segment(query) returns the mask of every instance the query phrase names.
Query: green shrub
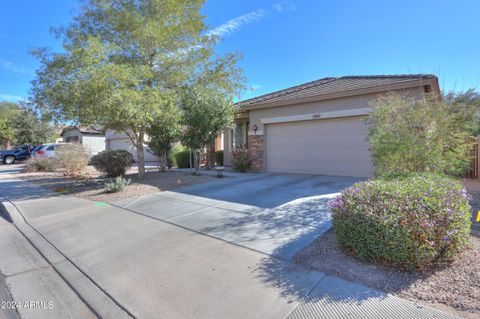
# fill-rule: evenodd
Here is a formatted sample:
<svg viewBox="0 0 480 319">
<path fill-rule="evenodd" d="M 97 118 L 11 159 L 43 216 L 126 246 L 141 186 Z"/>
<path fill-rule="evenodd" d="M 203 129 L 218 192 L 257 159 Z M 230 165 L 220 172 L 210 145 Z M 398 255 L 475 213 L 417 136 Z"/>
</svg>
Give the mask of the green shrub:
<svg viewBox="0 0 480 319">
<path fill-rule="evenodd" d="M 24 167 L 25 172 L 55 172 L 57 168 L 57 164 L 54 158 L 41 157 L 39 158 L 32 158 L 28 159 L 25 163 L 25 169 Z"/>
<path fill-rule="evenodd" d="M 177 153 L 176 152 L 176 157 L 175 155 L 177 166 L 180 168 L 189 168 L 190 166 L 190 160 L 189 158 L 191 155 L 190 151 L 186 150 L 185 150 Z M 191 158 L 193 164 L 193 157 L 192 159 Z"/>
<path fill-rule="evenodd" d="M 215 159 L 216 165 L 223 166 L 224 164 L 224 151 L 222 150 L 220 150 L 215 152 Z"/>
<path fill-rule="evenodd" d="M 131 183 L 130 179 L 127 179 L 122 176 L 117 176 L 114 181 L 105 184 L 105 188 L 104 188 L 106 193 L 113 193 L 117 192 L 122 191 Z"/>
<path fill-rule="evenodd" d="M 473 128 L 478 126 L 479 117 L 478 106 L 473 103 L 464 103 L 451 98 L 442 99 L 434 95 L 426 95 L 423 99 L 417 100 L 397 94 L 392 93 L 379 97 L 372 102 L 373 109 L 368 118 L 369 130 L 369 137 L 376 176 L 398 172 L 436 172 L 451 175 L 463 176 L 472 161 L 472 151 L 477 140 L 473 134 Z"/>
<path fill-rule="evenodd" d="M 332 211 L 333 223 L 338 241 L 344 248 L 363 260 L 378 262 L 409 270 L 421 269 L 440 262 L 449 261 L 465 247 L 469 238 L 470 216 L 469 196 L 460 182 L 443 176 L 422 174 L 424 175 L 409 175 L 395 179 L 379 179 L 356 184 L 344 190 L 341 196 L 328 203 Z"/>
<path fill-rule="evenodd" d="M 55 147 L 55 158 L 57 163 L 60 168 L 64 169 L 64 173 L 68 176 L 72 176 L 79 175 L 83 169 L 87 166 L 90 159 L 90 155 L 81 144 L 62 144 Z"/>
<path fill-rule="evenodd" d="M 134 160 L 133 155 L 129 152 L 125 150 L 105 150 L 92 157 L 91 164 L 98 170 L 105 173 L 111 177 L 124 176 L 127 170 L 131 165 Z"/>
<path fill-rule="evenodd" d="M 171 164 L 174 166 L 178 165 L 176 159 L 176 154 L 182 151 L 186 150 L 184 146 L 178 143 L 170 150 L 169 155 L 169 157 L 168 155 Z"/>
<path fill-rule="evenodd" d="M 247 148 L 242 146 L 243 147 L 238 147 L 237 149 L 232 152 L 233 159 L 232 160 L 233 170 L 239 172 L 246 172 L 250 167 L 250 163 L 248 155 L 248 150 Z"/>
</svg>

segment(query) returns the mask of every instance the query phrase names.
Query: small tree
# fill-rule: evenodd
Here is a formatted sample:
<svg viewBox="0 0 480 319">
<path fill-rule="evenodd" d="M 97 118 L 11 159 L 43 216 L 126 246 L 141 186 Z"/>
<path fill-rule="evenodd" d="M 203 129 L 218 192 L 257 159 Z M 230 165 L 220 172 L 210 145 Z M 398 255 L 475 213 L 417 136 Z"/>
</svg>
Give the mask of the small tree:
<svg viewBox="0 0 480 319">
<path fill-rule="evenodd" d="M 1 101 L 0 104 L 0 147 L 3 143 L 4 148 L 8 148 L 14 137 L 15 136 L 12 121 L 17 115 L 20 111 L 19 105 L 15 103 Z"/>
<path fill-rule="evenodd" d="M 168 154 L 172 148 L 172 144 L 178 137 L 180 130 L 179 122 L 180 118 L 180 113 L 178 107 L 172 103 L 166 103 L 157 114 L 155 114 L 147 132 L 150 138 L 148 145 L 153 152 L 159 157 L 159 163 L 160 171 L 164 172 L 168 164 Z"/>
<path fill-rule="evenodd" d="M 2 145 L 6 148 L 10 147 L 10 143 L 14 137 L 14 131 L 11 124 L 6 120 L 0 120 L 0 146 Z"/>
<path fill-rule="evenodd" d="M 55 135 L 56 137 L 55 129 L 49 121 L 37 115 L 35 111 L 28 109 L 24 109 L 15 116 L 12 120 L 12 125 L 14 133 L 13 142 L 18 145 L 25 144 L 32 144 L 36 145 L 55 141 Z"/>
<path fill-rule="evenodd" d="M 139 174 L 142 178 L 145 174 L 144 157 L 144 145 L 149 124 L 156 121 L 155 115 L 185 85 L 196 82 L 198 74 L 207 74 L 227 86 L 241 78 L 241 70 L 236 67 L 237 55 L 229 53 L 219 56 L 214 49 L 218 37 L 208 33 L 202 12 L 203 0 L 86 0 L 79 13 L 67 28 L 58 28 L 56 33 L 63 43 L 63 52 L 53 53 L 45 49 L 36 50 L 34 54 L 40 59 L 41 65 L 33 82 L 33 95 L 40 108 L 52 114 L 61 121 L 74 121 L 84 124 L 101 124 L 107 129 L 126 132 L 136 149 Z"/>
<path fill-rule="evenodd" d="M 183 128 L 182 134 L 180 136 L 181 143 L 193 152 L 194 158 L 195 175 L 199 175 L 200 161 L 203 149 L 214 140 L 221 130 L 233 124 L 234 110 L 230 99 L 220 91 L 213 88 L 209 88 L 202 86 L 195 86 L 184 89 L 180 103 L 182 112 L 180 122 Z"/>
<path fill-rule="evenodd" d="M 455 175 L 460 175 L 464 173 L 471 160 L 471 151 L 475 142 L 472 132 L 478 121 L 478 116 L 476 108 L 473 104 L 461 102 L 454 99 L 442 99 L 433 95 L 429 95 L 422 99 L 418 100 L 391 93 L 376 99 L 372 104 L 373 110 L 367 121 L 369 125 L 369 139 L 371 144 L 373 160 L 377 175 L 407 172 L 437 172 Z"/>
</svg>

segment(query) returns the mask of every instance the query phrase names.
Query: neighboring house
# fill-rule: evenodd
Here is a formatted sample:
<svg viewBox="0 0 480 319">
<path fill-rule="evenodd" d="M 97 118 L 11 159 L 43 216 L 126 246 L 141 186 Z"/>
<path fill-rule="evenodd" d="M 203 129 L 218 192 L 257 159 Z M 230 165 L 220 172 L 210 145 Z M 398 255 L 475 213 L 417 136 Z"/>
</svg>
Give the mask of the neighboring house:
<svg viewBox="0 0 480 319">
<path fill-rule="evenodd" d="M 63 137 L 61 135 L 64 129 L 64 128 L 68 127 L 63 124 L 59 124 L 54 127 L 55 132 L 55 138 L 54 143 L 59 143 L 63 142 Z"/>
<path fill-rule="evenodd" d="M 128 137 L 124 132 L 119 132 L 112 130 L 107 130 L 105 136 L 105 148 L 108 150 L 126 150 L 130 152 L 134 157 L 135 161 L 137 161 L 137 154 L 136 149 L 133 144 Z M 158 158 L 148 146 L 147 144 L 144 144 L 144 157 L 146 162 L 157 162 L 160 160 Z M 224 138 L 223 132 L 215 140 L 215 151 L 223 150 Z M 146 141 L 148 142 L 149 137 L 146 135 Z"/>
<path fill-rule="evenodd" d="M 371 109 L 370 102 L 380 95 L 391 91 L 415 98 L 422 98 L 426 92 L 440 93 L 437 76 L 432 75 L 385 75 L 381 76 L 350 76 L 326 78 L 296 86 L 236 103 L 237 109 L 235 130 L 224 130 L 225 165 L 231 164 L 232 156 L 231 152 L 236 146 L 243 145 L 247 146 L 253 170 L 272 172 L 366 177 L 373 176 L 373 167 L 368 138 L 368 128 L 364 121 Z"/>
<path fill-rule="evenodd" d="M 60 134 L 63 139 L 63 142 L 68 143 L 80 143 L 93 155 L 105 150 L 105 135 L 104 131 L 100 128 L 93 126 L 71 126 L 63 128 L 61 134 Z"/>
<path fill-rule="evenodd" d="M 134 157 L 135 161 L 137 161 L 137 152 L 135 147 L 131 141 L 128 137 L 125 132 L 118 132 L 111 130 L 107 130 L 105 137 L 105 148 L 108 150 L 126 150 L 130 152 Z M 145 162 L 156 162 L 160 159 L 150 150 L 146 144 L 144 144 L 144 158 Z"/>
</svg>

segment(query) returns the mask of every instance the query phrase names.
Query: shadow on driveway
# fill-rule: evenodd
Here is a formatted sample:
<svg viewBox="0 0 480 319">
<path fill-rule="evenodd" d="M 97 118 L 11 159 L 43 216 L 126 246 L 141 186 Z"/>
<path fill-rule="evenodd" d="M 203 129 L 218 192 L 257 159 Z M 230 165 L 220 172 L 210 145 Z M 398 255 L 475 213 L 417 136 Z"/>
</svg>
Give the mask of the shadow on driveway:
<svg viewBox="0 0 480 319">
<path fill-rule="evenodd" d="M 259 173 L 257 176 L 251 176 L 228 179 L 213 183 L 197 185 L 180 189 L 176 192 L 220 200 L 255 206 L 261 208 L 274 208 L 297 199 L 325 194 L 336 193 L 356 182 L 365 180 L 361 178 L 349 177 L 288 174 Z"/>
</svg>

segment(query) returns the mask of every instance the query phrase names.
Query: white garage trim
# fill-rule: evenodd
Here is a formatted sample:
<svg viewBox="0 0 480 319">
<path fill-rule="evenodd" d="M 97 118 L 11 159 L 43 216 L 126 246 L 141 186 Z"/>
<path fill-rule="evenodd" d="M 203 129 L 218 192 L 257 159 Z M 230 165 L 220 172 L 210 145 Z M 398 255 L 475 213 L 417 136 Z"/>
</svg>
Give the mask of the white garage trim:
<svg viewBox="0 0 480 319">
<path fill-rule="evenodd" d="M 296 115 L 279 117 L 267 118 L 262 119 L 259 121 L 263 124 L 284 123 L 288 122 L 303 121 L 316 120 L 323 119 L 336 118 L 356 116 L 368 115 L 372 110 L 372 108 L 360 108 L 356 109 L 352 109 L 335 111 L 315 113 Z"/>
</svg>

